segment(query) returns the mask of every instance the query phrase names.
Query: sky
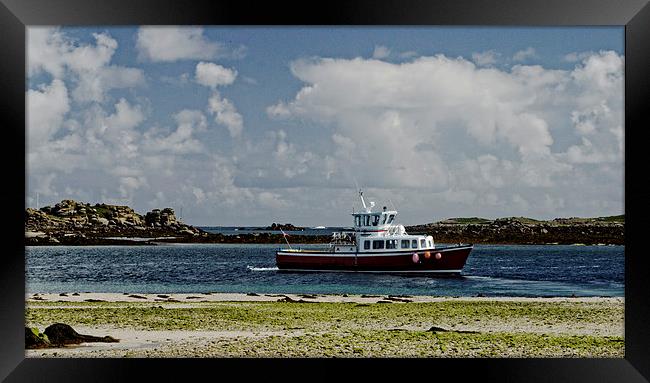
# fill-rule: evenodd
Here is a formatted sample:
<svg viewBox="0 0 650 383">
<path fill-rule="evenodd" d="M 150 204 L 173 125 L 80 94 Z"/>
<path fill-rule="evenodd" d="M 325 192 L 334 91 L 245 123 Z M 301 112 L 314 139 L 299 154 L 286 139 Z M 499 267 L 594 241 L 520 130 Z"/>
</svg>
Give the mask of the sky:
<svg viewBox="0 0 650 383">
<path fill-rule="evenodd" d="M 513 28 L 483 27 L 235 27 L 161 26 L 103 27 L 28 27 L 26 82 L 27 128 L 27 207 L 44 207 L 68 198 L 83 202 L 129 205 L 142 214 L 155 208 L 172 207 L 185 223 L 201 226 L 255 226 L 281 222 L 304 226 L 350 226 L 352 209 L 361 209 L 357 190 L 362 187 L 366 199 L 399 211 L 398 221 L 406 225 L 432 222 L 453 217 L 497 217 L 523 216 L 541 219 L 616 215 L 624 213 L 624 27 Z"/>
</svg>

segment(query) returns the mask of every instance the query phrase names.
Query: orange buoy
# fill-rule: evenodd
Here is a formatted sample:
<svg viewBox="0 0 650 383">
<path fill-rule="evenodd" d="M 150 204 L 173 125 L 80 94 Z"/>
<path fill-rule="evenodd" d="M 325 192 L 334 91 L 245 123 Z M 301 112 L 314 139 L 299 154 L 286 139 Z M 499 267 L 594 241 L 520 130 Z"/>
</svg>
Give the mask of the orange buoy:
<svg viewBox="0 0 650 383">
<path fill-rule="evenodd" d="M 441 253 L 436 253 L 435 256 L 436 260 L 440 260 L 442 256 Z"/>
<path fill-rule="evenodd" d="M 425 258 L 428 259 L 432 256 L 431 255 L 430 252 L 425 252 L 424 255 Z"/>
<path fill-rule="evenodd" d="M 418 253 L 414 253 L 412 257 L 413 264 L 414 263 L 418 263 L 419 261 L 419 257 Z"/>
</svg>

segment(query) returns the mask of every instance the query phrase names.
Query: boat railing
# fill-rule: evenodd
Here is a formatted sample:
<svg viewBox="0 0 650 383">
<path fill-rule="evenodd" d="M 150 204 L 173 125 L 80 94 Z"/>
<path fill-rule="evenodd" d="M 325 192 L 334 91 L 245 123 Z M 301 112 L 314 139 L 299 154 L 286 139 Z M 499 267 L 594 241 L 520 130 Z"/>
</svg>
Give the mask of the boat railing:
<svg viewBox="0 0 650 383">
<path fill-rule="evenodd" d="M 388 228 L 388 235 L 402 235 L 407 234 L 403 225 L 393 225 Z"/>
<path fill-rule="evenodd" d="M 356 244 L 355 236 L 355 232 L 335 232 L 333 233 L 332 234 L 332 239 L 331 237 L 330 245 L 345 245 Z"/>
</svg>

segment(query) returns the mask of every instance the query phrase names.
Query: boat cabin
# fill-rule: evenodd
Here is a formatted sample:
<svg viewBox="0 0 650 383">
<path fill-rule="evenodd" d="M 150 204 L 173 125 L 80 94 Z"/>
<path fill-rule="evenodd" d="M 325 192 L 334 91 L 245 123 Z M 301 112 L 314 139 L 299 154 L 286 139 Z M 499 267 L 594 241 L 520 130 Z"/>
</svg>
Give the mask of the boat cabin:
<svg viewBox="0 0 650 383">
<path fill-rule="evenodd" d="M 377 229 L 385 229 L 393 223 L 397 213 L 396 211 L 385 211 L 381 212 L 375 212 L 355 213 L 351 214 L 354 216 L 354 225 L 355 229 L 362 231 L 377 231 Z"/>
<path fill-rule="evenodd" d="M 409 250 L 430 250 L 436 248 L 432 236 L 414 235 L 407 234 L 403 225 L 394 224 L 398 211 L 388 210 L 385 206 L 381 212 L 373 212 L 374 202 L 367 206 L 360 191 L 361 200 L 365 211 L 351 214 L 354 218 L 354 232 L 342 233 L 337 233 L 333 236 L 332 247 L 334 252 L 356 252 L 360 253 L 367 252 L 391 252 Z"/>
</svg>

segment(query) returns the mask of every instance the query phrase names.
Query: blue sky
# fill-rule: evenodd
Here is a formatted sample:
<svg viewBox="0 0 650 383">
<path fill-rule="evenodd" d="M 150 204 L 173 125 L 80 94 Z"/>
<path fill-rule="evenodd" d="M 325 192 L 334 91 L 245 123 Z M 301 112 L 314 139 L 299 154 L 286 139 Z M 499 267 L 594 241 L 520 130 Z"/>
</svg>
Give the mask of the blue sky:
<svg viewBox="0 0 650 383">
<path fill-rule="evenodd" d="M 403 223 L 412 224 L 459 216 L 529 216 L 540 218 L 621 214 L 623 210 L 623 98 L 624 31 L 622 27 L 518 28 L 471 27 L 361 28 L 194 27 L 28 28 L 28 167 L 28 206 L 51 204 L 64 199 L 126 204 L 142 213 L 156 207 L 183 208 L 185 222 L 198 225 L 263 225 L 279 221 L 305 225 L 347 225 L 351 208 L 356 203 L 355 182 L 378 204 L 397 203 Z"/>
</svg>

